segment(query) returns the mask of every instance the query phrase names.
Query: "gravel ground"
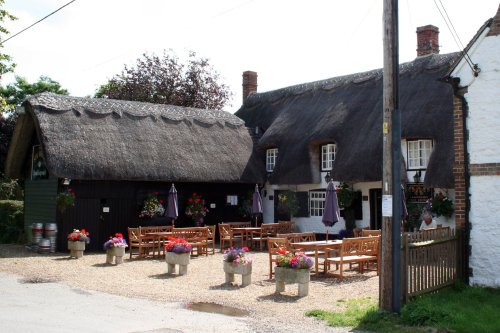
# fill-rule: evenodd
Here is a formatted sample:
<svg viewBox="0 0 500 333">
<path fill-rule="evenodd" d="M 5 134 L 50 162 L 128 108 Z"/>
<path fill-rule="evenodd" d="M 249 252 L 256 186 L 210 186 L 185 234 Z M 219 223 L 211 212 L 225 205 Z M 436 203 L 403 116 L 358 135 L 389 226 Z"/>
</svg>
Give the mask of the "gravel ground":
<svg viewBox="0 0 500 333">
<path fill-rule="evenodd" d="M 127 252 L 123 265 L 105 265 L 105 253 L 85 253 L 82 259 L 69 259 L 69 253 L 59 253 L 44 255 L 32 253 L 17 245 L 0 245 L 0 271 L 19 275 L 28 279 L 58 281 L 73 287 L 135 298 L 141 298 L 165 302 L 207 302 L 230 306 L 249 311 L 249 324 L 255 332 L 349 332 L 349 328 L 333 328 L 326 326 L 324 322 L 304 316 L 305 312 L 313 309 L 334 310 L 336 301 L 340 299 L 366 297 L 378 298 L 378 278 L 375 272 L 368 272 L 362 275 L 355 272 L 347 272 L 343 281 L 332 277 L 325 278 L 321 273 L 317 277 L 312 273 L 309 289 L 309 295 L 301 298 L 297 296 L 297 285 L 287 285 L 285 292 L 276 295 L 274 279 L 269 281 L 269 261 L 267 252 L 252 253 L 254 259 L 251 285 L 241 288 L 241 276 L 236 275 L 236 284 L 226 284 L 222 264 L 222 255 L 218 252 L 214 255 L 193 257 L 188 267 L 188 274 L 183 276 L 166 274 L 167 266 L 164 260 L 154 259 L 130 260 Z"/>
</svg>

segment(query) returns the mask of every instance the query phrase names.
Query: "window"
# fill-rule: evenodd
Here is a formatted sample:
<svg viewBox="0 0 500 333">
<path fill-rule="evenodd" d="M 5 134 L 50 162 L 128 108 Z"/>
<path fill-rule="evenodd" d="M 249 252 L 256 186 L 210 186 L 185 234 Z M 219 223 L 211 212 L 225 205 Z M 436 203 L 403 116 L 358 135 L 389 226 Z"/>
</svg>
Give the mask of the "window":
<svg viewBox="0 0 500 333">
<path fill-rule="evenodd" d="M 321 165 L 322 171 L 328 171 L 332 170 L 333 162 L 335 160 L 336 150 L 336 144 L 328 144 L 326 145 L 322 145 L 321 148 Z"/>
<path fill-rule="evenodd" d="M 324 208 L 325 204 L 326 192 L 324 191 L 311 191 L 310 194 L 310 216 L 323 216 Z"/>
<path fill-rule="evenodd" d="M 408 169 L 426 169 L 428 164 L 430 155 L 432 151 L 432 140 L 412 140 L 407 142 L 408 150 Z"/>
<path fill-rule="evenodd" d="M 274 149 L 267 149 L 266 154 L 266 170 L 267 172 L 271 172 L 273 171 L 276 164 L 278 153 L 278 149 L 276 148 L 272 148 Z"/>
<path fill-rule="evenodd" d="M 232 206 L 237 206 L 238 204 L 238 196 L 236 195 L 227 195 L 226 198 L 226 204 Z"/>
</svg>

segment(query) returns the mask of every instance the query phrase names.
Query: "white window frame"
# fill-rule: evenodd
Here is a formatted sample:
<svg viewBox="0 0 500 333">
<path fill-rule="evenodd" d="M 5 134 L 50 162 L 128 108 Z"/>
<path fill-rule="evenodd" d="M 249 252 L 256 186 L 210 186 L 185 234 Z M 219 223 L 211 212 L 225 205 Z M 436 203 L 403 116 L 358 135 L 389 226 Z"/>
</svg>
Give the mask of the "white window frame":
<svg viewBox="0 0 500 333">
<path fill-rule="evenodd" d="M 321 148 L 321 170 L 324 171 L 331 171 L 333 167 L 333 162 L 335 161 L 336 151 L 336 144 L 332 143 L 330 144 L 322 145 Z"/>
<path fill-rule="evenodd" d="M 319 191 L 310 191 L 309 194 L 309 212 L 311 217 L 313 217 L 317 216 L 322 217 L 324 212 L 326 197 L 326 191 L 322 191 L 318 190 Z"/>
<path fill-rule="evenodd" d="M 417 170 L 426 169 L 433 149 L 433 141 L 430 139 L 421 139 L 419 140 L 407 140 L 407 156 L 408 170 Z"/>
<path fill-rule="evenodd" d="M 273 171 L 275 167 L 278 155 L 278 148 L 274 148 L 270 149 L 267 149 L 266 152 L 266 171 L 269 172 L 273 172 Z"/>
</svg>

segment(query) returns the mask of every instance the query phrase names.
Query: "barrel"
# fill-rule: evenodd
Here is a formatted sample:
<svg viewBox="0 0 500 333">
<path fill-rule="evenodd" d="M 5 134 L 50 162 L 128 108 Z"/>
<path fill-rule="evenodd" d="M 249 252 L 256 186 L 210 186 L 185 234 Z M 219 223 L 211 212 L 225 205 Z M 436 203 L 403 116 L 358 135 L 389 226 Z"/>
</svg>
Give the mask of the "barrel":
<svg viewBox="0 0 500 333">
<path fill-rule="evenodd" d="M 42 254 L 46 254 L 50 253 L 51 246 L 51 242 L 50 239 L 46 238 L 41 238 L 38 245 L 38 252 Z"/>
<path fill-rule="evenodd" d="M 53 253 L 56 251 L 56 247 L 57 229 L 57 224 L 55 223 L 46 223 L 45 226 L 45 238 L 47 238 L 50 240 L 51 244 L 50 248 L 50 252 Z"/>
<path fill-rule="evenodd" d="M 42 238 L 43 234 L 43 223 L 33 223 L 32 226 L 32 248 L 35 253 L 38 249 L 39 243 Z"/>
</svg>

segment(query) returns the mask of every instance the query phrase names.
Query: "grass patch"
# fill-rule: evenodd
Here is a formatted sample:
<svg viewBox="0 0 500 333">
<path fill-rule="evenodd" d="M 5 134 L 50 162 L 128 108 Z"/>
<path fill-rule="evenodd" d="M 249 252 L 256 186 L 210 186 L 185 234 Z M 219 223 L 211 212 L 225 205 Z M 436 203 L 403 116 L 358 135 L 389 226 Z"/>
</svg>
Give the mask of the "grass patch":
<svg viewBox="0 0 500 333">
<path fill-rule="evenodd" d="M 376 299 L 366 298 L 358 299 L 340 300 L 336 302 L 337 309 L 332 312 L 320 310 L 312 310 L 305 314 L 326 321 L 329 326 L 348 327 L 353 327 L 364 331 L 404 333 L 431 332 L 446 332 L 467 333 L 471 332 L 484 333 L 500 332 L 500 289 L 494 289 L 475 287 L 457 286 L 452 288 L 448 288 L 436 293 L 422 296 L 414 300 L 403 308 L 400 316 L 378 310 L 378 303 Z"/>
</svg>

